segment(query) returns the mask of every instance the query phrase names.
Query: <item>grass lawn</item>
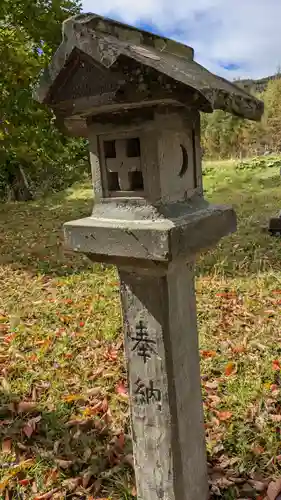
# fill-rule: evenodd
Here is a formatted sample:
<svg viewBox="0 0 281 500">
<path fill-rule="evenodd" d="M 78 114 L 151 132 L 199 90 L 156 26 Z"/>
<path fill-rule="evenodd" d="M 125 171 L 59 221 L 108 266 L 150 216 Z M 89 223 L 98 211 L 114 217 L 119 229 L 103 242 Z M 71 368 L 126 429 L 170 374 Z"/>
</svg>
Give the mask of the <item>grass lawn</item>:
<svg viewBox="0 0 281 500">
<path fill-rule="evenodd" d="M 65 251 L 62 245 L 61 227 L 63 222 L 90 214 L 92 190 L 87 186 L 78 185 L 62 193 L 36 202 L 0 205 L 0 240 L 1 252 L 0 275 L 0 498 L 45 499 L 81 498 L 86 499 L 108 498 L 116 500 L 133 500 L 135 492 L 133 477 L 126 381 L 124 365 L 117 276 L 114 269 L 92 264 L 83 256 Z M 233 162 L 205 164 L 204 187 L 209 201 L 233 204 L 239 216 L 239 232 L 224 239 L 215 249 L 202 255 L 197 262 L 197 289 L 203 394 L 206 422 L 206 437 L 213 498 L 264 498 L 263 492 L 267 479 L 281 475 L 281 265 L 280 240 L 261 232 L 261 226 L 281 208 L 281 184 L 278 166 L 263 168 L 237 170 Z"/>
</svg>

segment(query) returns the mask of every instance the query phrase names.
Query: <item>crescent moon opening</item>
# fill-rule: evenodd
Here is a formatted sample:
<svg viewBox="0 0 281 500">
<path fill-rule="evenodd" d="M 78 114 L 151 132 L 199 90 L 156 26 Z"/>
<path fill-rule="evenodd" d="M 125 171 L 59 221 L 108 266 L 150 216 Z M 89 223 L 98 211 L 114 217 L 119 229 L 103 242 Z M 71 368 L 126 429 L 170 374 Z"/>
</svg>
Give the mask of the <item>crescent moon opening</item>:
<svg viewBox="0 0 281 500">
<path fill-rule="evenodd" d="M 182 166 L 180 171 L 178 175 L 181 179 L 185 174 L 188 168 L 188 154 L 185 148 L 181 143 L 180 146 L 182 153 Z"/>
</svg>

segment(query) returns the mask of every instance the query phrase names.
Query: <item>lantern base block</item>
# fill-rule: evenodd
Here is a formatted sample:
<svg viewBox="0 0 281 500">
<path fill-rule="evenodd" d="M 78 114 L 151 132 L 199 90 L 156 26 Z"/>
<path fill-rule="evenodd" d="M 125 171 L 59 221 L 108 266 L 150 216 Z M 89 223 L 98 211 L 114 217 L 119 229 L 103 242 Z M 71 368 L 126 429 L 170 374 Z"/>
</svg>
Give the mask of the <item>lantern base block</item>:
<svg viewBox="0 0 281 500">
<path fill-rule="evenodd" d="M 91 255 L 91 259 L 120 265 L 116 259 L 136 259 L 140 261 L 146 261 L 162 263 L 168 263 L 175 259 L 183 258 L 189 260 L 202 250 L 212 247 L 224 236 L 236 230 L 236 216 L 232 207 L 211 205 L 198 196 L 185 202 L 154 206 L 142 199 L 117 199 L 103 200 L 94 207 L 92 215 L 86 218 L 69 222 L 64 225 L 65 240 L 68 247 L 76 251 Z"/>
</svg>

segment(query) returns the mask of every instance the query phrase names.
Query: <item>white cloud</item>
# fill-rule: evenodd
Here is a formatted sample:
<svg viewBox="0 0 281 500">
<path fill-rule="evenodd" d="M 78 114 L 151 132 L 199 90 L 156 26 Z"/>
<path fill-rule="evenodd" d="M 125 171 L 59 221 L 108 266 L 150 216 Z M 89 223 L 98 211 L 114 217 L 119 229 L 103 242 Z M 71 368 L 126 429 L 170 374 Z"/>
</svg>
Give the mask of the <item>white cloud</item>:
<svg viewBox="0 0 281 500">
<path fill-rule="evenodd" d="M 192 46 L 195 50 L 195 59 L 209 69 L 230 79 L 236 77 L 247 78 L 245 77 L 257 78 L 274 74 L 281 63 L 281 32 L 280 28 L 281 10 L 281 0 L 153 0 L 101 0 L 83 0 L 83 11 L 95 13 L 118 19 L 133 25 L 140 22 L 152 25 L 166 35 Z M 229 71 L 222 68 L 222 64 L 231 64 L 239 66 L 239 70 Z"/>
</svg>

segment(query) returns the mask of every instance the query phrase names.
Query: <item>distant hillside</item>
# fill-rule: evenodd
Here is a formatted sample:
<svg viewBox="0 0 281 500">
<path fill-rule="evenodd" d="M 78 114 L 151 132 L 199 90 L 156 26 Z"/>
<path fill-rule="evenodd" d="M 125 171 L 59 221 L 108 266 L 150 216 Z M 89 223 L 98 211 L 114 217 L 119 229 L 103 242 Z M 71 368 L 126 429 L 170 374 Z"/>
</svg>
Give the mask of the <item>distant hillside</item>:
<svg viewBox="0 0 281 500">
<path fill-rule="evenodd" d="M 281 75 L 279 72 L 278 74 L 260 79 L 256 80 L 254 80 L 248 79 L 235 81 L 235 85 L 236 84 L 242 87 L 249 91 L 259 92 L 263 92 L 266 89 L 269 82 L 270 81 L 278 79 L 281 79 Z"/>
<path fill-rule="evenodd" d="M 265 90 L 261 93 L 265 108 L 265 112 L 263 118 L 260 122 L 255 122 L 247 120 L 242 120 L 238 117 L 223 112 L 218 110 L 211 114 L 202 114 L 202 143 L 204 150 L 204 157 L 210 159 L 239 158 L 255 156 L 259 156 L 269 152 L 273 154 L 281 154 L 281 74 L 257 80 L 244 80 L 234 82 L 243 88 L 248 87 L 251 92 Z"/>
</svg>

